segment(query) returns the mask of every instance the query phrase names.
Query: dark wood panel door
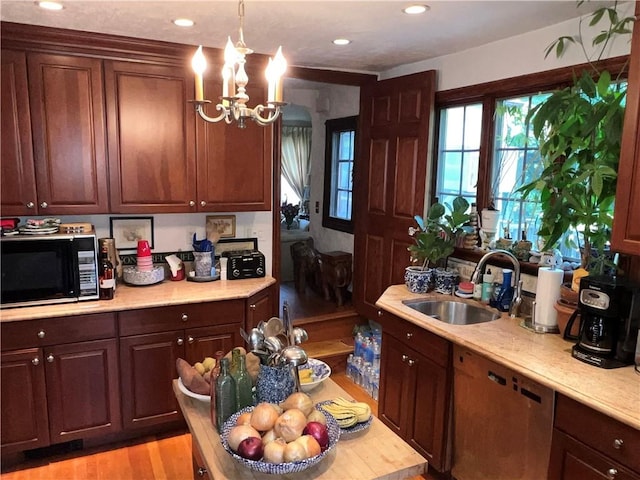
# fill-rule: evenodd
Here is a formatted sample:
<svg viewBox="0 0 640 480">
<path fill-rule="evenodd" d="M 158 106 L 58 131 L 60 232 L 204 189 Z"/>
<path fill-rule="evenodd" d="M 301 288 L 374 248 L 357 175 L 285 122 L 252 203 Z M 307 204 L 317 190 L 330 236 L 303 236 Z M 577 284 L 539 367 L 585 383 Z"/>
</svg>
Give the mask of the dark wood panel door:
<svg viewBox="0 0 640 480">
<path fill-rule="evenodd" d="M 49 430 L 45 381 L 45 369 L 43 361 L 42 350 L 37 348 L 26 349 L 2 353 L 0 364 L 1 403 L 0 416 L 0 435 L 2 452 L 7 453 L 41 447 L 49 444 Z"/>
<path fill-rule="evenodd" d="M 117 343 L 115 339 L 108 339 L 54 346 L 45 348 L 47 394 L 49 411 L 51 442 L 54 443 L 115 433 L 122 429 L 121 418 Z"/>
<path fill-rule="evenodd" d="M 354 303 L 359 314 L 372 319 L 376 313 L 375 301 L 381 295 L 386 287 L 403 281 L 404 267 L 409 264 L 409 255 L 405 248 L 409 245 L 408 229 L 414 222 L 412 216 L 423 213 L 429 144 L 431 135 L 435 85 L 435 71 L 421 73 L 382 81 L 362 86 L 360 100 L 360 151 L 364 157 L 357 160 L 355 167 L 355 250 L 367 253 L 354 258 Z M 371 256 L 374 252 L 380 254 L 375 257 Z"/>
<path fill-rule="evenodd" d="M 586 445 L 554 428 L 548 475 L 548 480 L 608 480 L 612 479 L 621 480 L 640 480 L 640 473 L 634 472 L 624 467 Z"/>
<path fill-rule="evenodd" d="M 108 199 L 102 60 L 92 58 L 36 53 L 29 53 L 28 58 L 29 87 L 31 110 L 39 214 L 84 214 L 109 213 Z"/>
<path fill-rule="evenodd" d="M 122 413 L 124 430 L 132 429 L 176 421 L 181 418 L 175 396 L 172 389 L 172 380 L 177 378 L 176 359 L 185 357 L 185 339 L 183 330 L 126 337 L 120 338 L 120 360 L 122 399 Z"/>
<path fill-rule="evenodd" d="M 111 207 L 113 212 L 124 213 L 145 213 L 196 212 L 196 163 L 195 116 L 192 105 L 186 101 L 194 98 L 193 74 L 185 67 L 114 61 L 105 61 L 105 84 L 108 109 L 107 113 Z"/>
<path fill-rule="evenodd" d="M 415 391 L 415 378 L 407 367 L 408 353 L 409 349 L 395 338 L 385 334 L 382 341 L 379 398 L 379 418 L 400 437 L 406 438 L 407 425 L 409 413 L 414 411 Z"/>
<path fill-rule="evenodd" d="M 276 290 L 274 285 L 251 297 L 247 301 L 246 322 L 245 329 L 247 332 L 251 329 L 257 326 L 260 321 L 266 321 L 273 316 L 277 314 L 277 302 L 275 294 Z"/>
<path fill-rule="evenodd" d="M 197 169 L 198 210 L 203 211 L 267 211 L 271 209 L 272 187 L 272 164 L 273 126 L 263 127 L 250 120 L 245 122 L 245 128 L 239 128 L 236 122 L 229 125 L 224 122 L 214 123 L 207 123 L 198 118 L 197 123 L 198 152 Z M 251 82 L 247 85 L 247 92 L 250 97 L 249 106 L 266 103 L 266 90 L 263 73 L 250 73 Z M 205 90 L 213 96 L 221 92 L 221 82 L 211 81 L 206 83 Z M 219 114 L 215 109 L 215 103 L 205 107 L 205 112 L 211 116 Z"/>
<path fill-rule="evenodd" d="M 2 147 L 0 152 L 1 176 L 5 179 L 0 190 L 0 207 L 3 216 L 14 215 L 33 215 L 38 212 L 32 143 L 31 122 L 27 81 L 26 53 L 2 49 L 1 56 L 0 122 Z"/>
<path fill-rule="evenodd" d="M 640 202 L 640 22 L 636 20 L 633 33 L 629 69 L 627 97 L 618 176 L 612 238 L 612 247 L 617 251 L 640 256 Z M 635 18 L 640 18 L 640 2 L 636 2 Z"/>
<path fill-rule="evenodd" d="M 185 331 L 187 341 L 186 344 L 185 359 L 191 363 L 200 362 L 207 357 L 214 357 L 215 351 L 222 351 L 226 353 L 232 350 L 235 347 L 245 344 L 239 334 L 240 324 L 229 324 L 226 325 L 189 329 Z"/>
</svg>

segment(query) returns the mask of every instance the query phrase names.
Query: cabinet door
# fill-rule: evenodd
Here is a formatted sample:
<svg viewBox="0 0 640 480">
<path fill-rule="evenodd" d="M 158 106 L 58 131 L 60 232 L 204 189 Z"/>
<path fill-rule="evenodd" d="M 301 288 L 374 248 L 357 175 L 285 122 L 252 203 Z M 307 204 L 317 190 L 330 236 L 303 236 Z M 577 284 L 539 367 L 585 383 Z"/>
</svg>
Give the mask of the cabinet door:
<svg viewBox="0 0 640 480">
<path fill-rule="evenodd" d="M 186 337 L 186 360 L 190 363 L 200 362 L 206 357 L 214 357 L 215 352 L 220 350 L 226 353 L 234 348 L 245 344 L 239 334 L 240 324 L 230 324 L 218 326 L 189 329 L 185 331 Z"/>
<path fill-rule="evenodd" d="M 185 356 L 184 341 L 184 330 L 170 332 L 122 337 L 120 341 L 120 356 L 122 395 L 122 407 L 123 425 L 125 429 L 137 428 L 180 420 L 181 417 L 172 387 L 172 380 L 177 378 L 176 360 Z"/>
<path fill-rule="evenodd" d="M 415 386 L 412 403 L 414 407 L 413 411 L 408 411 L 409 418 L 407 424 L 406 440 L 422 455 L 429 461 L 429 465 L 439 471 L 447 470 L 445 454 L 446 440 L 447 436 L 449 387 L 447 369 L 440 366 L 415 351 L 410 351 L 406 362 Z"/>
<path fill-rule="evenodd" d="M 47 393 L 52 444 L 81 438 L 100 436 L 121 431 L 120 400 L 117 344 L 115 339 L 109 339 L 55 346 L 45 348 Z"/>
<path fill-rule="evenodd" d="M 266 321 L 276 313 L 274 310 L 274 301 L 273 299 L 275 290 L 274 286 L 272 286 L 251 297 L 247 301 L 246 324 L 245 328 L 247 332 L 256 326 L 261 321 Z"/>
<path fill-rule="evenodd" d="M 0 363 L 1 411 L 0 435 L 3 453 L 7 453 L 45 446 L 49 444 L 49 431 L 45 385 L 45 374 L 41 348 L 34 348 L 2 353 Z"/>
<path fill-rule="evenodd" d="M 0 157 L 2 177 L 11 180 L 3 182 L 0 192 L 2 215 L 32 215 L 38 213 L 32 145 L 31 123 L 27 85 L 27 70 L 25 53 L 2 49 L 1 56 L 1 82 L 2 86 L 0 99 L 1 141 Z"/>
<path fill-rule="evenodd" d="M 640 22 L 636 20 L 633 32 L 629 69 L 627 97 L 617 185 L 613 229 L 611 242 L 614 250 L 634 255 L 640 255 L 640 224 L 637 220 L 640 216 Z M 636 19 L 640 17 L 640 3 L 636 1 Z"/>
<path fill-rule="evenodd" d="M 197 168 L 198 210 L 203 211 L 267 211 L 271 209 L 272 165 L 272 146 L 273 126 L 262 127 L 250 120 L 246 122 L 245 128 L 239 128 L 235 122 L 228 126 L 225 122 L 209 123 L 197 118 L 198 153 Z M 264 105 L 266 101 L 264 75 L 258 72 L 249 72 L 251 82 L 247 86 L 247 92 L 250 97 L 249 105 L 254 106 L 260 103 Z M 220 82 L 212 81 L 206 83 L 205 90 L 214 99 L 222 90 Z M 212 117 L 218 114 L 213 103 L 206 107 L 205 111 Z"/>
<path fill-rule="evenodd" d="M 548 475 L 548 480 L 608 480 L 612 479 L 621 480 L 640 480 L 640 475 L 618 464 L 600 453 L 554 428 Z"/>
<path fill-rule="evenodd" d="M 404 438 L 407 427 L 407 413 L 413 411 L 415 398 L 415 379 L 407 366 L 408 350 L 401 342 L 388 335 L 384 335 L 382 343 L 379 397 L 379 418 L 398 435 Z"/>
<path fill-rule="evenodd" d="M 193 74 L 188 72 L 186 67 L 114 61 L 105 61 L 105 84 L 106 88 L 111 204 L 112 211 L 119 213 L 147 213 L 196 212 L 196 188 L 195 115 L 191 104 L 186 101 L 194 97 Z"/>
<path fill-rule="evenodd" d="M 108 213 L 107 178 L 102 61 L 92 58 L 36 53 L 29 53 L 28 58 L 29 88 L 33 134 L 33 139 L 39 211 L 40 215 L 53 214 L 85 214 Z"/>
</svg>

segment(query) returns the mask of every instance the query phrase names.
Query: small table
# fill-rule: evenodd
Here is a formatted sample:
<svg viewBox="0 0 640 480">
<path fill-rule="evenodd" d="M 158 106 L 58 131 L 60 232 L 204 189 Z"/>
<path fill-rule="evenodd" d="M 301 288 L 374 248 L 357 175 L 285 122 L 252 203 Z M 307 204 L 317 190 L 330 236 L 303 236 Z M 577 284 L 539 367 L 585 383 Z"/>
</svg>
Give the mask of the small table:
<svg viewBox="0 0 640 480">
<path fill-rule="evenodd" d="M 427 461 L 375 416 L 369 429 L 347 436 L 341 437 L 337 445 L 322 461 L 305 471 L 295 474 L 296 480 L 324 479 L 331 480 L 343 479 L 358 480 L 383 479 L 388 480 L 405 478 L 420 475 L 426 471 Z M 176 380 L 173 380 L 173 389 L 192 436 L 192 451 L 194 458 L 194 478 L 196 474 L 200 458 L 210 479 L 267 479 L 273 477 L 253 471 L 237 462 L 224 450 L 217 432 L 210 423 L 210 404 L 187 396 L 180 391 Z M 317 402 L 341 396 L 348 399 L 353 398 L 329 378 L 311 392 L 312 401 Z"/>
</svg>

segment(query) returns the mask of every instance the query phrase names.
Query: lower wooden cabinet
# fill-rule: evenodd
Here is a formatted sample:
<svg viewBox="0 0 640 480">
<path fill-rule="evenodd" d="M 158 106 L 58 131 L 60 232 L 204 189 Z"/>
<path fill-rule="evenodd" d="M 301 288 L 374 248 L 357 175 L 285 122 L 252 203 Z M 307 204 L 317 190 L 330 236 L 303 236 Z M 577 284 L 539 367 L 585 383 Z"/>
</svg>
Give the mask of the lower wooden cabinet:
<svg viewBox="0 0 640 480">
<path fill-rule="evenodd" d="M 379 417 L 384 423 L 428 460 L 430 466 L 439 471 L 446 471 L 449 467 L 447 459 L 447 436 L 451 382 L 450 353 L 450 343 L 399 318 L 383 312 L 379 319 L 383 327 L 383 335 L 381 357 L 381 380 L 379 396 Z"/>
<path fill-rule="evenodd" d="M 260 321 L 266 321 L 273 316 L 278 316 L 277 308 L 278 300 L 278 291 L 276 290 L 275 285 L 265 289 L 249 298 L 247 302 L 246 321 L 246 332 L 257 326 Z"/>
<path fill-rule="evenodd" d="M 2 452 L 19 451 L 82 438 L 96 437 L 121 431 L 118 355 L 114 315 L 108 314 L 96 316 L 80 316 L 2 324 L 3 345 L 1 377 L 2 391 Z M 10 351 L 10 339 L 29 339 L 35 347 Z M 113 337 L 78 342 L 74 340 L 102 335 Z M 104 327 L 91 331 L 91 326 L 98 324 Z M 66 343 L 59 343 L 61 338 L 66 338 Z M 16 340 L 15 346 L 20 346 L 21 340 Z"/>
<path fill-rule="evenodd" d="M 617 421 L 580 403 L 561 395 L 557 395 L 557 399 L 548 478 L 553 480 L 640 479 L 640 431 Z"/>
</svg>

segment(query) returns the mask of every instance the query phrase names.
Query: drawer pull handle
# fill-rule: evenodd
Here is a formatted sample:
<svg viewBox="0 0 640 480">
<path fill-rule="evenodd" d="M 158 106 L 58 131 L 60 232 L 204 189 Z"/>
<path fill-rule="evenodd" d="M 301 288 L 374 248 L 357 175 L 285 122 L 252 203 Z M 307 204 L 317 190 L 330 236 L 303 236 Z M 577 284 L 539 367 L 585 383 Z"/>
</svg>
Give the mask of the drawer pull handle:
<svg viewBox="0 0 640 480">
<path fill-rule="evenodd" d="M 38 357 L 34 357 L 32 360 L 32 364 L 35 366 L 39 365 L 40 361 Z"/>
<path fill-rule="evenodd" d="M 46 358 L 47 362 L 49 363 L 53 363 L 54 359 L 54 356 L 51 354 L 49 354 Z"/>
<path fill-rule="evenodd" d="M 406 336 L 407 340 L 409 340 L 413 337 L 413 333 L 408 332 L 407 334 L 406 332 Z"/>
<path fill-rule="evenodd" d="M 411 359 L 408 360 L 408 364 L 411 368 L 415 363 L 415 361 Z"/>
<path fill-rule="evenodd" d="M 207 202 L 203 200 L 204 201 L 200 201 L 200 205 L 201 207 L 205 207 L 207 204 Z"/>
<path fill-rule="evenodd" d="M 616 476 L 618 472 L 617 469 L 613 468 L 611 468 L 607 470 L 607 477 L 610 479 L 614 479 Z"/>
<path fill-rule="evenodd" d="M 188 320 L 188 315 L 185 313 L 183 313 L 181 317 L 181 319 L 184 323 L 185 322 Z"/>
<path fill-rule="evenodd" d="M 177 344 L 180 346 L 182 346 L 184 344 L 184 340 L 182 338 L 178 338 L 177 340 Z"/>
<path fill-rule="evenodd" d="M 383 312 L 380 310 L 378 310 L 377 313 L 378 317 L 382 317 L 383 316 Z"/>
<path fill-rule="evenodd" d="M 44 330 L 40 330 L 37 334 L 38 338 L 42 339 L 45 338 L 45 332 Z"/>
<path fill-rule="evenodd" d="M 188 342 L 189 344 L 193 344 L 195 340 L 193 336 L 189 335 L 188 338 Z"/>
<path fill-rule="evenodd" d="M 403 354 L 402 357 L 402 362 L 406 362 L 409 358 L 406 354 Z"/>
<path fill-rule="evenodd" d="M 207 474 L 207 469 L 204 467 L 199 467 L 197 471 L 197 475 L 203 477 Z"/>
<path fill-rule="evenodd" d="M 624 443 L 625 442 L 621 439 L 615 439 L 613 443 L 613 447 L 618 450 L 619 450 L 623 447 Z"/>
</svg>

